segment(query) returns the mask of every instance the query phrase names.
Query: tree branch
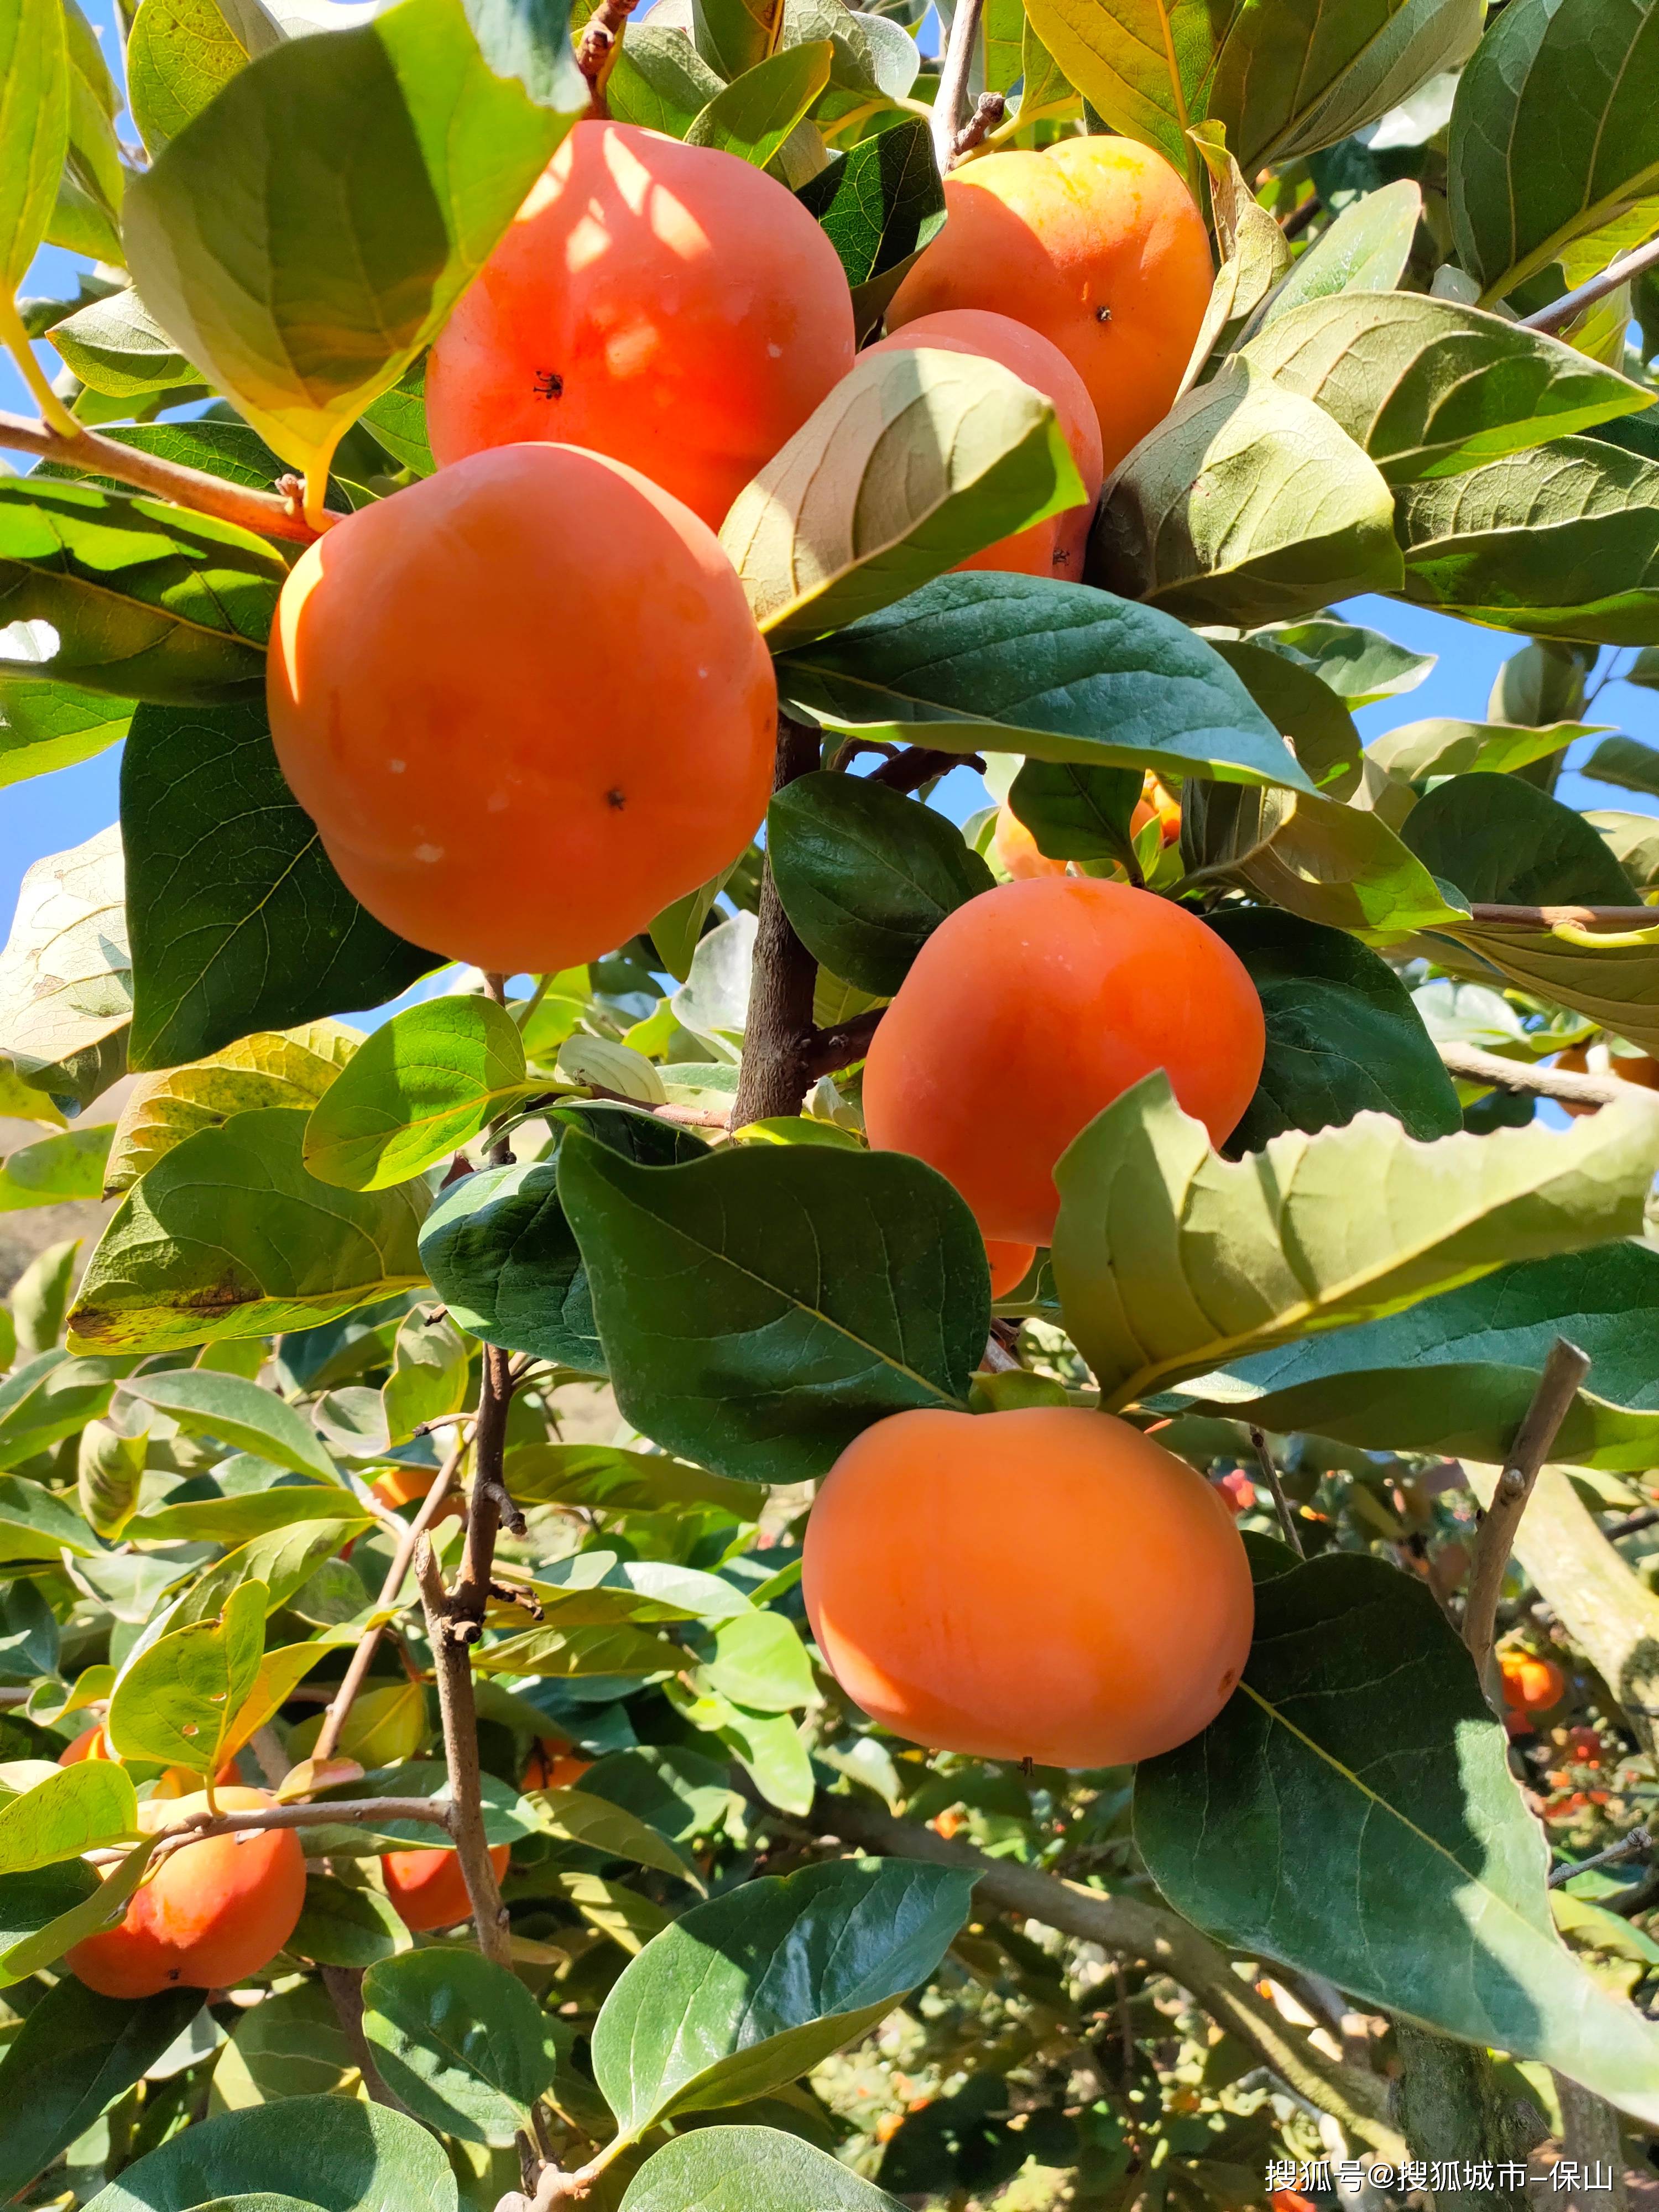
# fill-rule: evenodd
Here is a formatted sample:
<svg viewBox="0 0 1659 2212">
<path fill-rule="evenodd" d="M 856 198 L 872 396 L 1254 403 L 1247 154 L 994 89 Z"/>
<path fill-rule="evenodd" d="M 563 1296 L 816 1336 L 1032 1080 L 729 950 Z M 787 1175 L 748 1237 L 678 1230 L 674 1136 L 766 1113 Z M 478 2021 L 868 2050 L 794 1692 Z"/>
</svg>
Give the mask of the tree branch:
<svg viewBox="0 0 1659 2212">
<path fill-rule="evenodd" d="M 1269 1449 L 1265 1433 L 1260 1427 L 1250 1425 L 1249 1435 L 1265 1483 L 1273 1498 L 1276 1512 L 1288 1545 L 1300 1558 L 1306 1559 L 1306 1549 L 1303 1537 Z"/>
<path fill-rule="evenodd" d="M 1522 320 L 1520 326 L 1547 333 L 1558 332 L 1581 313 L 1618 288 L 1623 282 L 1659 264 L 1659 239 L 1656 239 L 1611 264 L 1605 270 Z"/>
<path fill-rule="evenodd" d="M 910 745 L 894 754 L 872 772 L 867 781 L 904 793 L 912 792 L 937 777 L 964 764 L 982 774 L 986 764 L 981 756 Z"/>
<path fill-rule="evenodd" d="M 425 1822 L 449 1832 L 454 1818 L 454 1807 L 449 1799 L 386 1796 L 372 1798 L 261 1807 L 246 1811 L 209 1813 L 206 1809 L 160 1829 L 155 1860 L 159 1863 L 173 1850 L 211 1837 L 252 1831 L 335 1825 L 362 1826 L 398 1820 Z M 92 1864 L 117 1863 L 127 1855 L 125 1848 L 93 1850 L 83 1855 Z"/>
<path fill-rule="evenodd" d="M 932 132 L 937 165 L 942 176 L 948 173 L 957 155 L 962 109 L 968 86 L 984 0 L 956 0 L 942 64 L 939 84 L 932 109 Z"/>
<path fill-rule="evenodd" d="M 977 148 L 992 131 L 1004 120 L 1007 103 L 1004 94 L 996 91 L 985 91 L 980 95 L 974 112 L 957 135 L 952 156 L 953 163 Z"/>
<path fill-rule="evenodd" d="M 497 1537 L 503 1522 L 513 1534 L 523 1534 L 526 1522 L 506 1487 L 503 1473 L 506 1431 L 514 1384 L 508 1352 L 488 1343 L 483 1346 L 481 1395 L 474 1434 L 474 1468 L 461 1567 L 446 1606 L 449 1637 L 459 1644 L 474 1643 L 482 1631 Z"/>
<path fill-rule="evenodd" d="M 450 1827 L 465 1883 L 481 1948 L 496 1964 L 510 1966 L 511 1950 L 507 1917 L 491 1861 L 483 1822 L 476 1715 L 469 1642 L 459 1640 L 453 1632 L 447 1598 L 429 1539 L 422 1536 L 416 1548 L 416 1571 L 434 1657 L 451 1793 Z"/>
<path fill-rule="evenodd" d="M 1455 2172 L 1473 2159 L 1494 2169 L 1492 2184 L 1435 2191 L 1437 2212 L 1525 2212 L 1528 2201 L 1523 2181 L 1527 2144 L 1514 2106 L 1504 2094 L 1487 2051 L 1443 2038 L 1401 2016 L 1393 2022 L 1401 2069 L 1397 2093 L 1397 2112 L 1415 2158 L 1425 2162 L 1452 2162 Z M 1496 2169 L 1518 2164 L 1524 2171 L 1521 2185 L 1498 2183 Z"/>
<path fill-rule="evenodd" d="M 334 2008 L 352 2059 L 358 2069 L 364 2089 L 370 2100 L 397 2112 L 407 2110 L 387 2087 L 378 2069 L 362 2025 L 363 2009 L 362 1986 L 363 1969 L 324 1964 L 320 1967 L 321 1978 Z"/>
<path fill-rule="evenodd" d="M 1441 1060 L 1451 1074 L 1508 1091 L 1596 1107 L 1611 1104 L 1632 1094 L 1632 1086 L 1617 1077 L 1574 1072 L 1513 1060 L 1464 1044 L 1446 1042 L 1437 1047 Z"/>
<path fill-rule="evenodd" d="M 307 545 L 320 533 L 304 516 L 297 498 L 247 489 L 82 428 L 72 439 L 60 435 L 46 423 L 0 411 L 0 447 L 36 454 L 43 459 L 117 480 L 158 497 L 270 538 Z M 331 527 L 346 517 L 328 513 L 322 517 L 322 527 Z"/>
<path fill-rule="evenodd" d="M 1463 1612 L 1462 1637 L 1484 1683 L 1492 1656 L 1497 1612 L 1502 1584 L 1520 1520 L 1557 1433 L 1591 1364 L 1587 1354 L 1559 1336 L 1548 1356 L 1531 1402 L 1494 1489 L 1477 1537 Z"/>
<path fill-rule="evenodd" d="M 816 963 L 789 922 L 768 859 L 763 876 L 751 976 L 750 998 L 739 1080 L 731 1121 L 733 1130 L 772 1116 L 797 1115 L 814 1073 L 810 1063 Z M 818 729 L 780 714 L 773 789 L 777 791 L 817 768 L 822 752 Z"/>
<path fill-rule="evenodd" d="M 836 1027 L 813 1030 L 808 1046 L 807 1062 L 809 1071 L 813 1076 L 831 1073 L 864 1058 L 885 1009 L 873 1008 Z"/>
<path fill-rule="evenodd" d="M 601 119 L 608 118 L 605 88 L 621 44 L 625 27 L 637 0 L 600 0 L 582 29 L 575 48 L 577 64 L 589 88 L 588 117 Z"/>
</svg>

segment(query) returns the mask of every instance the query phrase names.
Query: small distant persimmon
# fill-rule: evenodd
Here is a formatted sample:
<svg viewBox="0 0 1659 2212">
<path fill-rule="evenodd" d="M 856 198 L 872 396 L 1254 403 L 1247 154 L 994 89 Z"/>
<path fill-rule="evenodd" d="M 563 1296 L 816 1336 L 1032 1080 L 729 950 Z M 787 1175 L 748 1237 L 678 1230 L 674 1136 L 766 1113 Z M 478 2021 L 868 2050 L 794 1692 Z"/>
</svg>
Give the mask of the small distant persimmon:
<svg viewBox="0 0 1659 2212">
<path fill-rule="evenodd" d="M 211 1989 L 230 1986 L 259 1972 L 285 1946 L 300 1918 L 306 1889 L 306 1863 L 298 1836 L 289 1828 L 248 1830 L 206 1838 L 173 1850 L 143 1882 L 117 1927 L 83 1940 L 66 1954 L 66 1964 L 84 1984 L 108 1997 L 140 1998 L 179 1985 Z M 207 1802 L 202 1799 L 149 1801 L 139 1808 L 139 1826 L 150 1831 Z M 268 1808 L 276 1801 L 264 1790 L 233 1786 L 216 1790 L 217 1810 L 228 1813 Z"/>
<path fill-rule="evenodd" d="M 1042 152 L 1006 150 L 959 164 L 945 182 L 947 222 L 905 277 L 887 312 L 889 332 L 943 310 L 980 308 L 1012 315 L 1050 340 L 1076 368 L 1096 405 L 1107 476 L 1172 407 L 1208 304 L 1214 270 L 1204 221 L 1183 179 L 1161 155 L 1131 138 L 1092 135 L 1066 139 Z"/>
<path fill-rule="evenodd" d="M 430 1850 L 415 1849 L 383 1855 L 380 1862 L 388 1898 L 404 1923 L 412 1931 L 422 1932 L 453 1926 L 472 1917 L 472 1908 L 459 1855 L 452 1849 Z M 489 1856 L 498 1881 L 506 1872 L 510 1855 L 509 1845 L 492 1846 Z"/>
<path fill-rule="evenodd" d="M 441 465 L 500 445 L 540 439 L 588 448 L 637 468 L 717 529 L 738 491 L 793 434 L 854 363 L 856 331 L 848 278 L 827 234 L 788 190 L 746 159 L 624 124 L 587 119 L 571 131 L 452 316 L 428 357 L 425 395 L 431 447 Z M 587 637 L 561 607 L 555 621 L 568 641 Z"/>
<path fill-rule="evenodd" d="M 933 1410 L 902 1413 L 872 1425 L 845 1449 L 819 1488 L 804 1539 L 803 1594 L 815 1638 L 830 1673 L 878 1723 L 929 1749 L 1078 1769 L 1125 1764 L 1172 1748 L 1206 1728 L 1236 1688 L 1249 1650 L 1255 1609 L 1249 1561 L 1226 1505 L 1195 1470 L 1126 1423 L 1089 1410 L 1042 1407 L 979 1416 Z"/>
<path fill-rule="evenodd" d="M 525 1790 L 575 1788 L 594 1763 L 580 1756 L 567 1741 L 550 1737 L 539 1739 L 532 1748 L 521 1778 L 520 1787 Z"/>
<path fill-rule="evenodd" d="M 1659 1090 L 1659 1060 L 1648 1054 L 1608 1054 L 1605 1072 L 1618 1080 L 1650 1090 Z M 1553 1066 L 1563 1073 L 1583 1074 L 1590 1072 L 1588 1051 L 1583 1048 L 1571 1048 L 1559 1054 Z M 1579 1102 L 1563 1101 L 1566 1113 L 1576 1119 L 1598 1111 L 1596 1106 Z"/>
<path fill-rule="evenodd" d="M 1260 1079 L 1267 1041 L 1261 1004 L 1246 969 L 1218 934 L 1171 901 L 1105 879 L 1069 877 L 1000 884 L 959 906 L 927 938 L 872 1039 L 861 1091 L 870 1143 L 925 1159 L 957 1186 L 988 1241 L 1049 1243 L 1059 1205 L 1052 1172 L 1063 1151 L 1094 1116 L 1146 1074 L 1164 1068 L 1177 1102 L 1221 1144 L 1243 1113 Z"/>
<path fill-rule="evenodd" d="M 1500 1668 L 1504 1704 L 1516 1712 L 1539 1713 L 1550 1711 L 1560 1704 L 1566 1692 L 1566 1679 L 1561 1668 L 1553 1661 L 1522 1652 L 1503 1655 Z"/>
<path fill-rule="evenodd" d="M 921 316 L 866 350 L 876 354 L 919 348 L 975 355 L 995 361 L 1050 401 L 1087 495 L 1082 504 L 993 544 L 956 564 L 959 570 L 1006 571 L 1081 581 L 1087 540 L 1103 482 L 1103 451 L 1099 423 L 1087 387 L 1064 354 L 1044 336 L 1007 314 L 963 307 Z"/>
</svg>

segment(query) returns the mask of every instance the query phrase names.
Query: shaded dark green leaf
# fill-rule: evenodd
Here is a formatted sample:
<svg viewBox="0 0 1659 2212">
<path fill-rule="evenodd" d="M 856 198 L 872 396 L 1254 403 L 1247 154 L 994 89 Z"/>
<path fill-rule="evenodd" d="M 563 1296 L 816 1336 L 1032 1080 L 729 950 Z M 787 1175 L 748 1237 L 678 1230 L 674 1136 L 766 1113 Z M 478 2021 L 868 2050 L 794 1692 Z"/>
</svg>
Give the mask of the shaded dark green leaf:
<svg viewBox="0 0 1659 2212">
<path fill-rule="evenodd" d="M 441 2147 L 431 2134 L 407 2115 L 349 2098 L 319 2095 L 292 2098 L 224 2114 L 192 2125 L 124 2169 L 119 2177 L 90 2200 L 85 2212 L 191 2212 L 216 2197 L 234 2197 L 256 2174 L 263 2189 L 335 2212 L 459 2212 L 457 2185 Z"/>
<path fill-rule="evenodd" d="M 1630 881 L 1608 848 L 1583 817 L 1521 778 L 1475 774 L 1451 777 L 1434 787 L 1412 811 L 1402 827 L 1402 839 L 1434 875 L 1462 890 L 1467 902 L 1519 904 L 1629 904 Z"/>
</svg>

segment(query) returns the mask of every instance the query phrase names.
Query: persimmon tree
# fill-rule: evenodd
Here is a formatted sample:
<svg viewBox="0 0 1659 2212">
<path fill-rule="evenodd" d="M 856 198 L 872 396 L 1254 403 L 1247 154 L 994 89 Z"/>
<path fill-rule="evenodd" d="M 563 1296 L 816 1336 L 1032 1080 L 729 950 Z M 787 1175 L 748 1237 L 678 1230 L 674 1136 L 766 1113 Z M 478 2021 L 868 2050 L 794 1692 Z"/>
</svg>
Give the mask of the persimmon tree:
<svg viewBox="0 0 1659 2212">
<path fill-rule="evenodd" d="M 206 2207 L 878 2212 L 898 2201 L 1097 2204 L 1254 2204 L 1319 2162 L 1443 2206 L 1518 2206 L 1540 2140 L 1613 2182 L 1659 2141 L 1656 1787 L 1659 1261 L 1644 1221 L 1659 1153 L 1659 836 L 1648 812 L 1574 810 L 1556 787 L 1572 746 L 1602 784 L 1659 795 L 1659 756 L 1608 721 L 1624 684 L 1659 685 L 1658 16 L 1610 0 L 1152 9 L 1092 0 L 957 0 L 929 59 L 915 0 L 664 0 L 633 25 L 624 0 L 403 0 L 344 30 L 258 0 L 137 0 L 116 70 L 73 0 L 0 0 L 0 331 L 40 411 L 2 417 L 0 781 L 53 773 L 124 740 L 119 824 L 30 867 L 0 963 L 0 1110 L 43 1128 L 0 1168 L 0 1207 L 114 1197 L 96 1249 L 50 1246 L 16 1283 L 0 1349 L 0 2197 L 123 2212 Z M 1365 592 L 1515 635 L 1485 721 L 1405 719 L 1429 659 L 1332 609 Z M 18 296 L 43 239 L 82 257 L 76 299 Z M 968 763 L 994 803 L 959 822 L 945 779 Z M 551 269 L 580 297 L 568 326 L 534 320 Z"/>
</svg>

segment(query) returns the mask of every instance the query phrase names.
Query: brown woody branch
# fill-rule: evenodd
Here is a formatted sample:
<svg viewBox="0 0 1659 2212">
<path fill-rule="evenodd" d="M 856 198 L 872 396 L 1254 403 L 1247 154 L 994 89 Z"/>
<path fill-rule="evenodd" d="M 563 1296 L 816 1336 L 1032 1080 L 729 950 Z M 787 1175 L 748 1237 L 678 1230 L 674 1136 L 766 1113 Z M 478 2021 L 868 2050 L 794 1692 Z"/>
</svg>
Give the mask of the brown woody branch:
<svg viewBox="0 0 1659 2212">
<path fill-rule="evenodd" d="M 388 2088 L 380 2073 L 363 2027 L 362 1969 L 324 1964 L 320 1967 L 320 1976 L 332 2005 L 354 2064 L 357 2067 L 365 2093 L 371 2101 L 400 2112 L 407 2110 Z"/>
<path fill-rule="evenodd" d="M 507 1352 L 487 1343 L 483 1347 L 481 1396 L 474 1433 L 474 1468 L 462 1563 L 447 1604 L 449 1634 L 459 1644 L 475 1643 L 482 1630 L 496 1541 L 502 1524 L 514 1535 L 524 1534 L 525 1520 L 506 1486 L 503 1472 L 507 1424 L 515 1383 Z"/>
<path fill-rule="evenodd" d="M 507 1911 L 501 1896 L 485 1832 L 469 1637 L 458 1638 L 451 1616 L 451 1601 L 446 1593 L 429 1538 L 422 1537 L 416 1548 L 415 1566 L 434 1659 L 451 1795 L 449 1827 L 460 1863 L 481 1949 L 497 1965 L 510 1965 L 511 1948 Z"/>
<path fill-rule="evenodd" d="M 204 1808 L 158 1831 L 155 1863 L 176 1850 L 211 1837 L 270 1829 L 293 1829 L 319 1826 L 379 1826 L 394 1821 L 423 1822 L 451 1832 L 456 1808 L 450 1800 L 425 1797 L 382 1797 L 261 1807 L 245 1811 L 210 1813 Z M 126 1856 L 125 1849 L 94 1850 L 84 1855 L 94 1864 L 117 1863 Z"/>
<path fill-rule="evenodd" d="M 1659 264 L 1659 238 L 1616 260 L 1597 276 L 1522 320 L 1522 326 L 1550 334 L 1561 330 L 1588 307 L 1612 292 L 1626 281 Z"/>
<path fill-rule="evenodd" d="M 731 1127 L 735 1130 L 758 1120 L 797 1115 L 814 1075 L 810 1058 L 817 963 L 795 932 L 784 908 L 769 859 L 763 873 L 744 1045 Z M 776 743 L 774 788 L 776 792 L 818 767 L 822 754 L 819 730 L 781 714 Z"/>
<path fill-rule="evenodd" d="M 1444 1042 L 1436 1047 L 1443 1064 L 1453 1076 L 1516 1094 L 1546 1097 L 1567 1103 L 1601 1107 L 1632 1096 L 1633 1086 L 1612 1074 L 1583 1073 L 1511 1060 L 1462 1043 Z"/>
<path fill-rule="evenodd" d="M 621 43 L 624 28 L 637 0 L 600 0 L 582 30 L 575 48 L 577 64 L 589 88 L 589 117 L 603 119 L 609 116 L 605 91 Z"/>
<path fill-rule="evenodd" d="M 1659 927 L 1659 907 L 1649 905 L 1610 906 L 1554 905 L 1534 906 L 1500 903 L 1473 902 L 1469 909 L 1474 922 L 1484 926 L 1517 927 L 1547 929 L 1560 922 L 1584 928 L 1604 928 L 1624 931 Z"/>
<path fill-rule="evenodd" d="M 957 134 L 952 157 L 953 164 L 981 144 L 991 131 L 1002 122 L 1006 110 L 1006 98 L 1000 92 L 987 91 L 980 95 L 973 114 Z"/>
<path fill-rule="evenodd" d="M 81 429 L 73 439 L 61 435 L 45 422 L 0 411 L 0 447 L 32 453 L 52 462 L 113 478 L 135 489 L 263 535 L 307 545 L 320 533 L 304 516 L 299 493 L 262 492 L 227 482 L 208 473 L 144 453 L 90 429 Z M 329 514 L 323 518 L 325 529 L 346 518 Z"/>
<path fill-rule="evenodd" d="M 948 173 L 958 154 L 959 125 L 981 17 L 983 0 L 956 0 L 941 66 L 940 79 L 932 111 L 932 132 L 937 165 L 942 176 Z"/>
<path fill-rule="evenodd" d="M 811 1030 L 805 1047 L 807 1066 L 813 1076 L 831 1073 L 864 1058 L 885 1009 L 877 1007 L 833 1027 Z"/>
<path fill-rule="evenodd" d="M 870 774 L 869 781 L 902 793 L 908 793 L 959 766 L 966 765 L 982 774 L 986 764 L 981 756 L 913 745 L 893 754 Z"/>
</svg>

